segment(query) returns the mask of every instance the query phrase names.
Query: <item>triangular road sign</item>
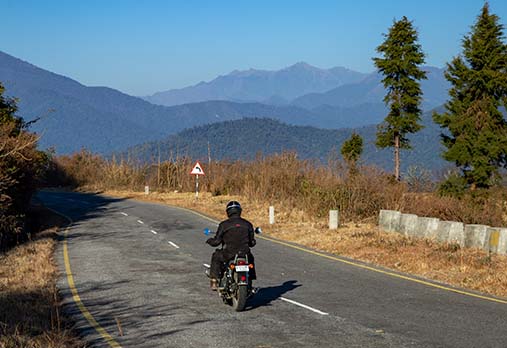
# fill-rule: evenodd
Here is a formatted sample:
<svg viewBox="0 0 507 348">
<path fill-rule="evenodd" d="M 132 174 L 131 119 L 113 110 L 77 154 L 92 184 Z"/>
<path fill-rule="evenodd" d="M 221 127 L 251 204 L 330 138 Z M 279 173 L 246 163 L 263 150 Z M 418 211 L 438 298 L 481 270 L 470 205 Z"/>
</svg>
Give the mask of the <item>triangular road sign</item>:
<svg viewBox="0 0 507 348">
<path fill-rule="evenodd" d="M 195 175 L 205 175 L 204 171 L 203 171 L 202 167 L 199 162 L 196 162 L 196 163 L 193 168 L 190 174 Z"/>
</svg>

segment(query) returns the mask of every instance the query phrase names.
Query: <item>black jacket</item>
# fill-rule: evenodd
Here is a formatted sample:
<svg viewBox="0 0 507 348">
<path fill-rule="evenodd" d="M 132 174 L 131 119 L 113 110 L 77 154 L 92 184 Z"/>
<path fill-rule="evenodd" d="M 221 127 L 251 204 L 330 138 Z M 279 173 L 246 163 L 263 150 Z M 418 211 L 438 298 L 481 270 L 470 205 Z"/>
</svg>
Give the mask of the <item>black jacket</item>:
<svg viewBox="0 0 507 348">
<path fill-rule="evenodd" d="M 254 230 L 252 224 L 238 215 L 232 215 L 230 218 L 220 223 L 216 234 L 214 238 L 210 238 L 205 242 L 214 247 L 224 244 L 224 250 L 228 255 L 233 255 L 239 252 L 244 253 L 250 253 L 250 247 L 255 246 L 256 242 L 254 235 Z"/>
</svg>

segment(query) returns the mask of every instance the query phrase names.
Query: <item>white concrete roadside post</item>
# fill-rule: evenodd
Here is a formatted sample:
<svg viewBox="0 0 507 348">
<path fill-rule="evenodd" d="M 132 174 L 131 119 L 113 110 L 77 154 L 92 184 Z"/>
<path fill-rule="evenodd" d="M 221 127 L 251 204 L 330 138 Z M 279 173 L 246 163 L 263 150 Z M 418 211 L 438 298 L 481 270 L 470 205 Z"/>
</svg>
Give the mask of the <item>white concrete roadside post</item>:
<svg viewBox="0 0 507 348">
<path fill-rule="evenodd" d="M 338 228 L 339 224 L 339 215 L 338 210 L 330 210 L 329 213 L 329 229 L 334 230 Z"/>
<path fill-rule="evenodd" d="M 271 224 L 271 225 L 275 223 L 275 215 L 274 206 L 270 206 L 269 209 L 269 224 Z"/>
<path fill-rule="evenodd" d="M 148 195 L 150 191 L 149 188 L 149 187 L 147 184 L 144 188 L 144 191 L 145 195 Z"/>
</svg>

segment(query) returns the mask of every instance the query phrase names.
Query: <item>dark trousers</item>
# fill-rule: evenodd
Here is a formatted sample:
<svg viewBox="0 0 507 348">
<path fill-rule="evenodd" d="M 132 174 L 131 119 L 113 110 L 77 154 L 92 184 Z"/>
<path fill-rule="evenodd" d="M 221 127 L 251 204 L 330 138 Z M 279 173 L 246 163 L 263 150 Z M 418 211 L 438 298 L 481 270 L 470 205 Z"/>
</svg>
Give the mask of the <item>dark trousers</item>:
<svg viewBox="0 0 507 348">
<path fill-rule="evenodd" d="M 221 279 L 226 266 L 225 263 L 235 258 L 236 253 L 232 254 L 227 252 L 226 250 L 216 249 L 212 255 L 211 261 L 210 274 L 211 278 Z M 250 280 L 256 280 L 256 273 L 253 254 L 250 252 L 247 253 L 248 260 L 250 264 L 254 264 L 254 268 L 249 271 L 249 276 Z"/>
</svg>

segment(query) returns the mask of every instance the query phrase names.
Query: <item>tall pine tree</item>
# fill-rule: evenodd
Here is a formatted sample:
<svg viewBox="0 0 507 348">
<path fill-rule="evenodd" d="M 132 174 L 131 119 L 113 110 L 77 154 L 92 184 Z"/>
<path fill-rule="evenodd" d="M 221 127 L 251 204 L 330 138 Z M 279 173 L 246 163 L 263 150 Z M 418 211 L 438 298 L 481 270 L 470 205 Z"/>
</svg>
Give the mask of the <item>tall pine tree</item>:
<svg viewBox="0 0 507 348">
<path fill-rule="evenodd" d="M 373 58 L 376 67 L 383 76 L 382 82 L 387 91 L 384 101 L 390 110 L 383 122 L 378 127 L 376 145 L 381 148 L 394 147 L 395 179 L 400 180 L 400 149 L 410 149 L 410 143 L 407 135 L 418 131 L 423 127 L 419 124 L 421 111 L 420 106 L 422 95 L 419 81 L 426 78 L 426 73 L 419 67 L 425 62 L 424 54 L 418 41 L 418 34 L 411 22 L 404 16 L 401 20 L 396 21 L 385 36 L 385 41 L 377 48 L 377 52 L 381 54 L 383 58 Z"/>
<path fill-rule="evenodd" d="M 461 169 L 463 181 L 472 191 L 476 188 L 487 188 L 491 186 L 498 174 L 499 167 L 506 164 L 507 148 L 507 124 L 500 110 L 501 106 L 506 106 L 507 98 L 507 47 L 504 42 L 503 27 L 499 22 L 499 18 L 495 15 L 490 13 L 488 3 L 485 3 L 469 35 L 465 36 L 462 42 L 463 51 L 461 56 L 456 57 L 447 65 L 446 78 L 453 85 L 449 91 L 450 99 L 446 104 L 446 112 L 433 115 L 434 121 L 446 130 L 441 135 L 443 145 L 448 149 L 443 152 L 443 158 L 454 163 Z"/>
</svg>

